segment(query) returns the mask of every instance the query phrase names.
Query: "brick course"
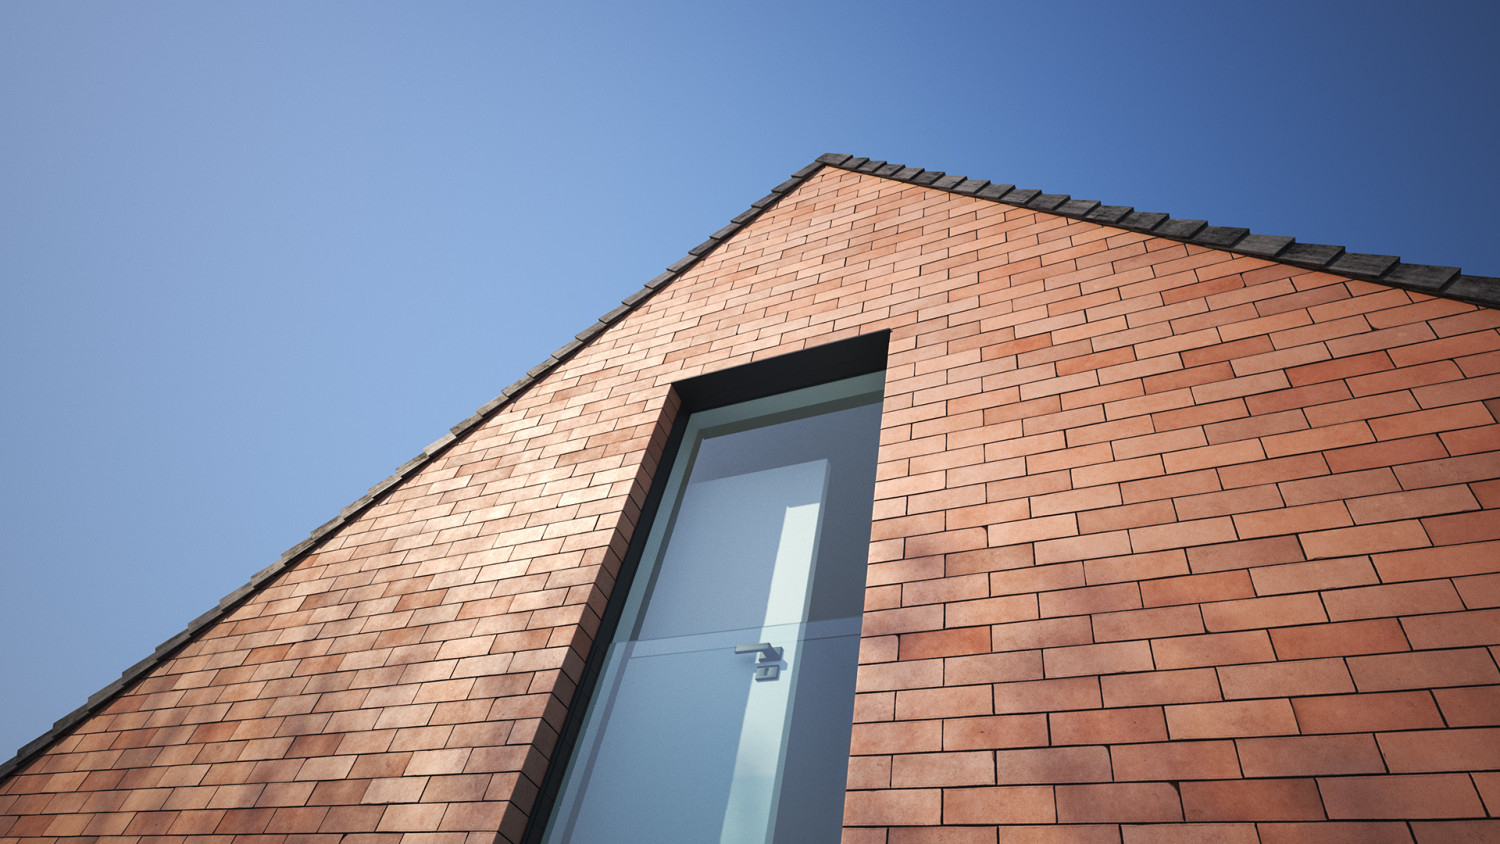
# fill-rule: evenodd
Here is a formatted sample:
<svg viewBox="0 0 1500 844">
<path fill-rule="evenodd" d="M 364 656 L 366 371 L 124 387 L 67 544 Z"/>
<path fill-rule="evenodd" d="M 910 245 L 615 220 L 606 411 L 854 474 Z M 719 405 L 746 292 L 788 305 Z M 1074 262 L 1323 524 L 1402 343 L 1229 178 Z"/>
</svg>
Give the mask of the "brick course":
<svg viewBox="0 0 1500 844">
<path fill-rule="evenodd" d="M 389 841 L 518 841 L 676 414 L 674 381 L 861 334 L 890 330 L 889 362 L 845 823 L 845 842 L 1475 840 L 1497 833 L 1500 613 L 1500 426 L 1500 311 L 1424 294 L 826 166 L 553 368 L 0 783 L 0 836 L 13 841 L 108 836 L 110 840 Z"/>
</svg>

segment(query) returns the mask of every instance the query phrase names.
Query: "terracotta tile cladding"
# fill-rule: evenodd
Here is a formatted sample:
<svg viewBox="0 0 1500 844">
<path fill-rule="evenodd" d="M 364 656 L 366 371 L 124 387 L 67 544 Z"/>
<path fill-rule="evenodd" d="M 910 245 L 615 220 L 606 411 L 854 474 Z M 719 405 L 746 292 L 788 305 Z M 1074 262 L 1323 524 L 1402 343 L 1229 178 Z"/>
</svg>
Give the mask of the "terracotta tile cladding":
<svg viewBox="0 0 1500 844">
<path fill-rule="evenodd" d="M 0 769 L 0 836 L 9 841 L 184 839 L 196 835 L 239 844 L 521 841 L 680 403 L 673 382 L 841 339 L 889 331 L 889 358 L 843 839 L 848 844 L 1245 841 L 1286 842 L 1494 840 L 1500 820 L 1500 667 L 1500 281 L 867 159 L 830 154 L 798 172 L 221 602 Z"/>
</svg>

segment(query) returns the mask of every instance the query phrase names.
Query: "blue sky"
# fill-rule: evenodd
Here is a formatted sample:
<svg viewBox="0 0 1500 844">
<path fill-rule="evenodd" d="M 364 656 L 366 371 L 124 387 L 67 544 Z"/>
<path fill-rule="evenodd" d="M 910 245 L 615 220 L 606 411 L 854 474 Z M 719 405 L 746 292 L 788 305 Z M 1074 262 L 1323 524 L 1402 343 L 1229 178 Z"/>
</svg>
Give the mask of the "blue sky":
<svg viewBox="0 0 1500 844">
<path fill-rule="evenodd" d="M 1372 252 L 1500 276 L 1496 223 L 1500 6 L 1483 3 L 1273 3 L 363 3 L 0 3 L 0 457 L 8 471 L 0 491 L 0 760 L 42 732 L 564 342 L 820 152 L 845 152 Z"/>
</svg>

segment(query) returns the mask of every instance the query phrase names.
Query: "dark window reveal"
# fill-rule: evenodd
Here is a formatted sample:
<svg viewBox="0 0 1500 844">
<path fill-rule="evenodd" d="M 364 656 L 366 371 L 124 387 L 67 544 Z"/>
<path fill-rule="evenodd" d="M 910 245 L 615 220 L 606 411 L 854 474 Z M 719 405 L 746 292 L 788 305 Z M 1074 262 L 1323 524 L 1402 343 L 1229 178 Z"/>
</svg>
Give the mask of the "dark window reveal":
<svg viewBox="0 0 1500 844">
<path fill-rule="evenodd" d="M 693 413 L 687 420 L 620 615 L 541 840 L 548 842 L 797 842 L 838 840 L 841 828 L 884 376 L 880 372 Z"/>
</svg>

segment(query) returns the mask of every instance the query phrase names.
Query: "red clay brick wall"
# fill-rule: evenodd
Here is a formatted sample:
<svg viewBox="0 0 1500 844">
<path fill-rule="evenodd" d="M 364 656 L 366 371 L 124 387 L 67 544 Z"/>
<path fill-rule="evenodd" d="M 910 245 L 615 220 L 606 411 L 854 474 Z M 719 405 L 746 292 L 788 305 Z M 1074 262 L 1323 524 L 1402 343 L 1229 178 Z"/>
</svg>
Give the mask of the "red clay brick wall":
<svg viewBox="0 0 1500 844">
<path fill-rule="evenodd" d="M 1050 842 L 1428 842 L 1500 840 L 1500 681 L 1495 648 L 1500 638 L 1500 312 L 852 173 L 827 167 L 183 650 L 0 786 L 0 835 L 11 841 L 93 836 L 114 841 L 368 842 L 516 840 L 673 416 L 669 384 L 692 375 L 887 327 L 893 332 L 844 838 L 847 844 Z"/>
</svg>

